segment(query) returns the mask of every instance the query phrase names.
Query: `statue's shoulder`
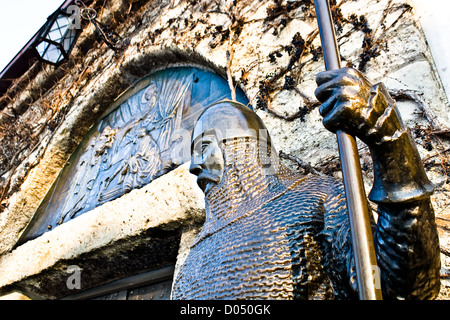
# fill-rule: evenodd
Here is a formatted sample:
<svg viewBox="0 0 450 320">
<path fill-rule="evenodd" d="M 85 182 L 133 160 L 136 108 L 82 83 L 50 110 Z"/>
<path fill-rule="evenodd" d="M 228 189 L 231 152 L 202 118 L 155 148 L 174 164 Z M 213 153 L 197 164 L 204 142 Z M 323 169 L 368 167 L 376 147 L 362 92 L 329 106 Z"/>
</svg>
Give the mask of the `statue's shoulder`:
<svg viewBox="0 0 450 320">
<path fill-rule="evenodd" d="M 292 186 L 292 189 L 303 189 L 316 190 L 321 193 L 326 193 L 339 194 L 344 191 L 342 181 L 334 177 L 325 175 L 310 174 L 306 176 L 298 177 L 295 182 Z"/>
</svg>

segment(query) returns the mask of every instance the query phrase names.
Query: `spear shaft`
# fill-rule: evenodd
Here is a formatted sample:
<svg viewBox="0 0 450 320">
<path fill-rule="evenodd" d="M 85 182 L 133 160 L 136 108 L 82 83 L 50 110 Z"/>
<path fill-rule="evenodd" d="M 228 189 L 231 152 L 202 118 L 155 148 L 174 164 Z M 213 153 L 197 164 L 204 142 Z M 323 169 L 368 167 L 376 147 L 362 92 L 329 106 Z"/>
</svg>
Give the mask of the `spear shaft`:
<svg viewBox="0 0 450 320">
<path fill-rule="evenodd" d="M 354 137 L 339 130 L 336 133 L 342 170 L 347 207 L 350 224 L 352 240 L 352 247 L 354 256 L 356 271 L 359 296 L 360 300 L 382 300 L 379 276 L 369 216 L 369 209 L 364 187 L 356 141 Z M 338 47 L 330 8 L 328 0 L 315 0 L 315 6 L 326 70 L 333 70 L 341 68 L 340 56 Z"/>
</svg>

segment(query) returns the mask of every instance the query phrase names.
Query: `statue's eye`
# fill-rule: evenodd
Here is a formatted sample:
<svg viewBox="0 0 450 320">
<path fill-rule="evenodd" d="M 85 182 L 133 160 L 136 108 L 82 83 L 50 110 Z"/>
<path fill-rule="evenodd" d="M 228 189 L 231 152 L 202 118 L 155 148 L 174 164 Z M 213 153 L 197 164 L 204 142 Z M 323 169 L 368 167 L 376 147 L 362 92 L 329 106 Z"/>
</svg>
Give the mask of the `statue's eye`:
<svg viewBox="0 0 450 320">
<path fill-rule="evenodd" d="M 203 154 L 208 147 L 209 145 L 209 143 L 202 143 L 201 147 L 201 151 Z"/>
</svg>

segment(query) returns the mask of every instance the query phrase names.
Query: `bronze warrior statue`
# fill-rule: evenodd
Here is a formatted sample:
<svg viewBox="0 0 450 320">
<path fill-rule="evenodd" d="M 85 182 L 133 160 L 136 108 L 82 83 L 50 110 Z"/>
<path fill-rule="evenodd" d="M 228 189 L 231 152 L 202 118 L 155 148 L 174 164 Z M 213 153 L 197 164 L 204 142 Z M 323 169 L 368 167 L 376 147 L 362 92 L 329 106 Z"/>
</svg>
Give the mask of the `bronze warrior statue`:
<svg viewBox="0 0 450 320">
<path fill-rule="evenodd" d="M 174 299 L 348 299 L 358 298 L 355 271 L 343 184 L 329 176 L 299 175 L 281 164 L 262 121 L 253 111 L 236 102 L 222 101 L 207 108 L 199 118 L 194 128 L 192 139 L 192 155 L 190 172 L 198 176 L 198 184 L 205 193 L 206 221 L 174 283 L 172 295 Z M 332 131 L 341 130 L 359 137 L 370 149 L 374 165 L 374 186 L 368 198 L 378 205 L 378 219 L 373 224 L 374 240 L 384 299 L 432 299 L 438 295 L 440 284 L 439 276 L 440 262 L 439 242 L 430 199 L 433 188 L 425 173 L 415 145 L 406 126 L 402 122 L 393 101 L 382 84 L 373 85 L 358 71 L 348 68 L 320 73 L 317 77 L 316 97 L 323 103 L 320 109 L 325 127 Z"/>
</svg>

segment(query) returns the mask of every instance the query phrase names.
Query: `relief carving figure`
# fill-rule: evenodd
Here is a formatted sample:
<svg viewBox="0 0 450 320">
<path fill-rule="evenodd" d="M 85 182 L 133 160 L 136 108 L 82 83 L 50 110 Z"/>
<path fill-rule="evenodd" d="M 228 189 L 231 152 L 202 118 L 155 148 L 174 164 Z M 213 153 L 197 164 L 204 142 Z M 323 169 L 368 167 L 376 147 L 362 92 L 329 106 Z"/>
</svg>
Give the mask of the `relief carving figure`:
<svg viewBox="0 0 450 320">
<path fill-rule="evenodd" d="M 74 182 L 69 190 L 69 194 L 73 195 L 65 205 L 59 223 L 62 223 L 64 219 L 68 216 L 71 218 L 77 213 L 84 208 L 86 203 L 89 199 L 90 195 L 99 172 L 102 168 L 104 164 L 103 163 L 108 155 L 107 151 L 112 145 L 115 139 L 116 131 L 109 126 L 107 126 L 100 135 L 99 137 L 95 137 L 91 140 L 87 149 L 86 149 L 79 162 L 79 168 Z"/>
<path fill-rule="evenodd" d="M 153 122 L 159 130 L 159 135 L 157 139 L 162 152 L 167 151 L 170 147 L 171 138 L 175 130 L 180 127 L 182 114 L 188 111 L 190 103 L 190 95 L 186 93 L 191 92 L 192 79 L 192 75 L 187 75 L 183 78 L 175 81 L 168 81 L 163 83 L 161 90 L 160 100 L 158 108 L 156 110 L 158 115 L 153 118 Z"/>
<path fill-rule="evenodd" d="M 93 137 L 81 157 L 76 175 L 68 193 L 70 197 L 64 206 L 59 224 L 63 223 L 65 219 L 72 218 L 79 212 L 117 198 L 133 189 L 142 187 L 155 178 L 168 171 L 172 164 L 168 150 L 172 147 L 173 134 L 181 125 L 181 116 L 189 106 L 192 77 L 192 73 L 187 73 L 183 77 L 162 79 L 161 83 L 151 82 L 143 93 L 130 99 L 102 121 L 99 127 L 104 127 L 99 137 Z"/>
<path fill-rule="evenodd" d="M 136 132 L 133 130 L 123 139 L 127 141 L 123 147 L 122 154 L 122 159 L 118 168 L 109 176 L 105 180 L 104 186 L 99 193 L 98 199 L 101 204 L 115 198 L 133 189 L 144 185 L 148 179 L 152 179 L 160 167 L 161 163 L 158 146 L 148 131 L 146 127 L 140 127 Z M 116 178 L 118 176 L 117 183 L 114 187 L 109 188 L 110 182 Z"/>
<path fill-rule="evenodd" d="M 222 101 L 207 108 L 198 119 L 192 135 L 192 154 L 190 172 L 198 176 L 197 182 L 205 194 L 206 220 L 175 280 L 172 293 L 174 299 L 352 299 L 358 297 L 350 230 L 343 186 L 340 181 L 328 176 L 310 175 L 303 176 L 290 170 L 281 163 L 264 125 L 256 113 L 236 102 Z M 369 146 L 374 165 L 374 184 L 368 198 L 378 205 L 378 218 L 373 221 L 374 240 L 384 299 L 434 299 L 439 291 L 440 255 L 438 237 L 430 197 L 433 187 L 426 175 L 414 143 L 395 106 L 383 84 L 372 85 L 361 73 L 353 69 L 341 69 L 320 73 L 316 80 L 318 84 L 316 95 L 323 104 L 320 109 L 325 127 L 332 131 L 341 130 L 355 135 Z"/>
</svg>

